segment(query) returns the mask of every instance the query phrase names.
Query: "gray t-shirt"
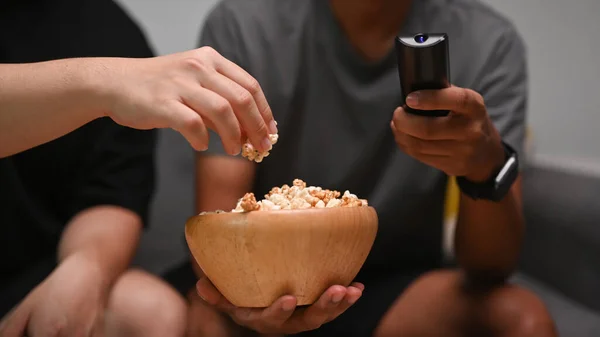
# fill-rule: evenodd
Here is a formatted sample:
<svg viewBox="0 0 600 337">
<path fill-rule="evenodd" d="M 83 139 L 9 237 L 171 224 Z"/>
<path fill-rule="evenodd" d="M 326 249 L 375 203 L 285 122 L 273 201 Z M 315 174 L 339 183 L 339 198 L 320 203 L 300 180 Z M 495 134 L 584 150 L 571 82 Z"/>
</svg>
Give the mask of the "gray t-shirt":
<svg viewBox="0 0 600 337">
<path fill-rule="evenodd" d="M 441 263 L 443 210 L 447 177 L 443 172 L 425 165 L 403 153 L 396 145 L 389 125 L 394 109 L 401 104 L 399 79 L 393 51 L 378 63 L 368 63 L 361 59 L 343 34 L 326 0 L 224 0 L 210 13 L 203 29 L 199 45 L 213 47 L 224 56 L 241 66 L 258 80 L 265 92 L 278 124 L 280 138 L 270 155 L 258 167 L 254 191 L 260 197 L 274 186 L 289 184 L 297 177 L 309 184 L 342 191 L 348 190 L 368 200 L 377 210 L 380 223 L 378 237 L 364 269 L 435 267 Z M 477 0 L 416 0 L 400 33 L 443 32 L 449 34 L 452 84 L 478 91 L 485 99 L 489 114 L 505 141 L 521 152 L 524 140 L 527 92 L 526 56 L 523 42 L 511 23 Z M 208 154 L 225 154 L 221 142 L 216 134 L 212 133 Z"/>
</svg>

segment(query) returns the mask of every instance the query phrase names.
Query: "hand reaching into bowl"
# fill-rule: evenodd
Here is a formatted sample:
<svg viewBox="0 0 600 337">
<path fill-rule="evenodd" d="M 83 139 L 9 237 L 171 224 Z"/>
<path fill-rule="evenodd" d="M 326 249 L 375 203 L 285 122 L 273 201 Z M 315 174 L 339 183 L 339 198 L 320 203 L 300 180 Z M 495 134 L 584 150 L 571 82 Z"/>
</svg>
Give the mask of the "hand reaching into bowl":
<svg viewBox="0 0 600 337">
<path fill-rule="evenodd" d="M 119 124 L 137 129 L 171 128 L 181 133 L 198 152 L 207 149 L 209 138 L 207 128 L 214 130 L 220 137 L 227 152 L 232 155 L 240 153 L 243 146 L 260 160 L 267 155 L 276 139 L 277 129 L 275 120 L 260 85 L 250 74 L 209 47 L 203 47 L 194 50 L 152 58 L 76 58 L 34 63 L 0 65 L 0 153 L 0 157 L 9 156 L 60 137 L 98 118 L 109 117 Z"/>
<path fill-rule="evenodd" d="M 243 308 L 237 307 L 230 303 L 214 286 L 206 277 L 202 277 L 197 284 L 197 290 L 199 295 L 205 302 L 230 315 L 235 322 L 261 333 L 274 333 L 293 334 L 316 329 L 322 325 L 338 317 L 361 297 L 364 285 L 360 283 L 353 283 L 348 287 L 337 285 L 332 286 L 326 290 L 314 304 L 301 308 L 296 307 L 297 299 L 292 296 L 283 296 L 278 299 L 270 306 L 266 308 Z"/>
<path fill-rule="evenodd" d="M 112 71 L 105 76 L 111 84 L 106 89 L 108 100 L 112 104 L 106 108 L 107 114 L 117 123 L 138 128 L 170 127 L 181 133 L 196 150 L 205 150 L 208 146 L 207 127 L 218 133 L 227 152 L 232 155 L 239 154 L 246 139 L 259 151 L 269 151 L 273 145 L 269 135 L 277 133 L 276 122 L 258 81 L 239 66 L 224 57 L 208 46 L 197 49 L 170 55 L 140 60 L 122 59 L 120 65 L 118 59 L 109 60 Z"/>
</svg>

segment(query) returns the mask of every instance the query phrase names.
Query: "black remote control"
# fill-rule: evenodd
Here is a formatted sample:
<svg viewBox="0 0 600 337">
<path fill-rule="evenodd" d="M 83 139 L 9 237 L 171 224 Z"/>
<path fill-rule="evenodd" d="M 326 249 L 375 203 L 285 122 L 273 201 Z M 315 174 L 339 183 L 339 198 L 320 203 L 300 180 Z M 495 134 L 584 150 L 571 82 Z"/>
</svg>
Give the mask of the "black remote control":
<svg viewBox="0 0 600 337">
<path fill-rule="evenodd" d="M 408 113 L 424 116 L 436 117 L 447 116 L 450 112 L 446 110 L 418 110 L 410 108 L 405 104 L 406 97 L 412 92 L 419 90 L 436 89 L 442 89 L 450 86 L 449 41 L 447 34 L 427 34 L 422 33 L 412 36 L 398 36 L 395 40 L 398 68 L 400 82 L 403 107 Z"/>
</svg>

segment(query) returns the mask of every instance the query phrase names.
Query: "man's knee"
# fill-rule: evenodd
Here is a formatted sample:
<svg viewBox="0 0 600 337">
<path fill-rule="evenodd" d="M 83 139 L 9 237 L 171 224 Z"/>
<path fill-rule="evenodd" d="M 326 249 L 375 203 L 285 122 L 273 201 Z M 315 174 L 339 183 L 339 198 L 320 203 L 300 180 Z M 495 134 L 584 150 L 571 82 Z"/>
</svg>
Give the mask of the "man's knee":
<svg viewBox="0 0 600 337">
<path fill-rule="evenodd" d="M 530 291 L 519 286 L 508 284 L 501 284 L 494 286 L 485 285 L 480 287 L 470 282 L 464 272 L 445 270 L 429 273 L 421 278 L 422 285 L 431 288 L 437 287 L 440 296 L 446 296 L 456 304 L 457 313 L 466 313 L 463 319 L 462 326 L 467 327 L 467 331 L 485 331 L 485 334 L 496 336 L 543 337 L 551 337 L 556 336 L 555 325 L 545 305 L 540 298 Z"/>
<path fill-rule="evenodd" d="M 107 335 L 114 336 L 142 336 L 146 337 L 159 336 L 183 336 L 185 332 L 187 308 L 185 300 L 173 289 L 167 284 L 158 278 L 145 272 L 137 270 L 131 270 L 126 273 L 117 281 L 110 296 L 107 311 L 106 323 Z"/>
<path fill-rule="evenodd" d="M 554 323 L 544 303 L 535 295 L 531 292 L 523 288 L 513 285 L 506 285 L 493 290 L 487 297 L 481 312 L 484 316 L 484 321 L 489 324 L 496 334 L 498 336 L 541 337 L 552 337 L 557 335 Z"/>
<path fill-rule="evenodd" d="M 407 335 L 420 336 L 431 336 L 443 334 L 447 336 L 487 336 L 552 337 L 556 336 L 553 322 L 544 305 L 534 294 L 522 288 L 506 284 L 493 287 L 473 287 L 462 272 L 455 270 L 440 270 L 425 274 L 411 284 L 397 300 L 381 321 L 375 336 L 394 336 L 401 332 Z"/>
</svg>

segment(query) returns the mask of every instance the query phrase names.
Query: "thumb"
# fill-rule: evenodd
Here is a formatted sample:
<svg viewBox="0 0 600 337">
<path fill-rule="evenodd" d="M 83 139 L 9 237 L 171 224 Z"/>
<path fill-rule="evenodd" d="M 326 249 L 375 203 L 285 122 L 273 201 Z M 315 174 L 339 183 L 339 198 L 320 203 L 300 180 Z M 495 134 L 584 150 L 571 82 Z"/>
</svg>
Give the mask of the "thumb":
<svg viewBox="0 0 600 337">
<path fill-rule="evenodd" d="M 207 303 L 216 307 L 226 312 L 230 312 L 236 307 L 228 301 L 219 291 L 212 283 L 207 277 L 202 277 L 197 283 L 197 292 L 200 297 Z"/>
</svg>

